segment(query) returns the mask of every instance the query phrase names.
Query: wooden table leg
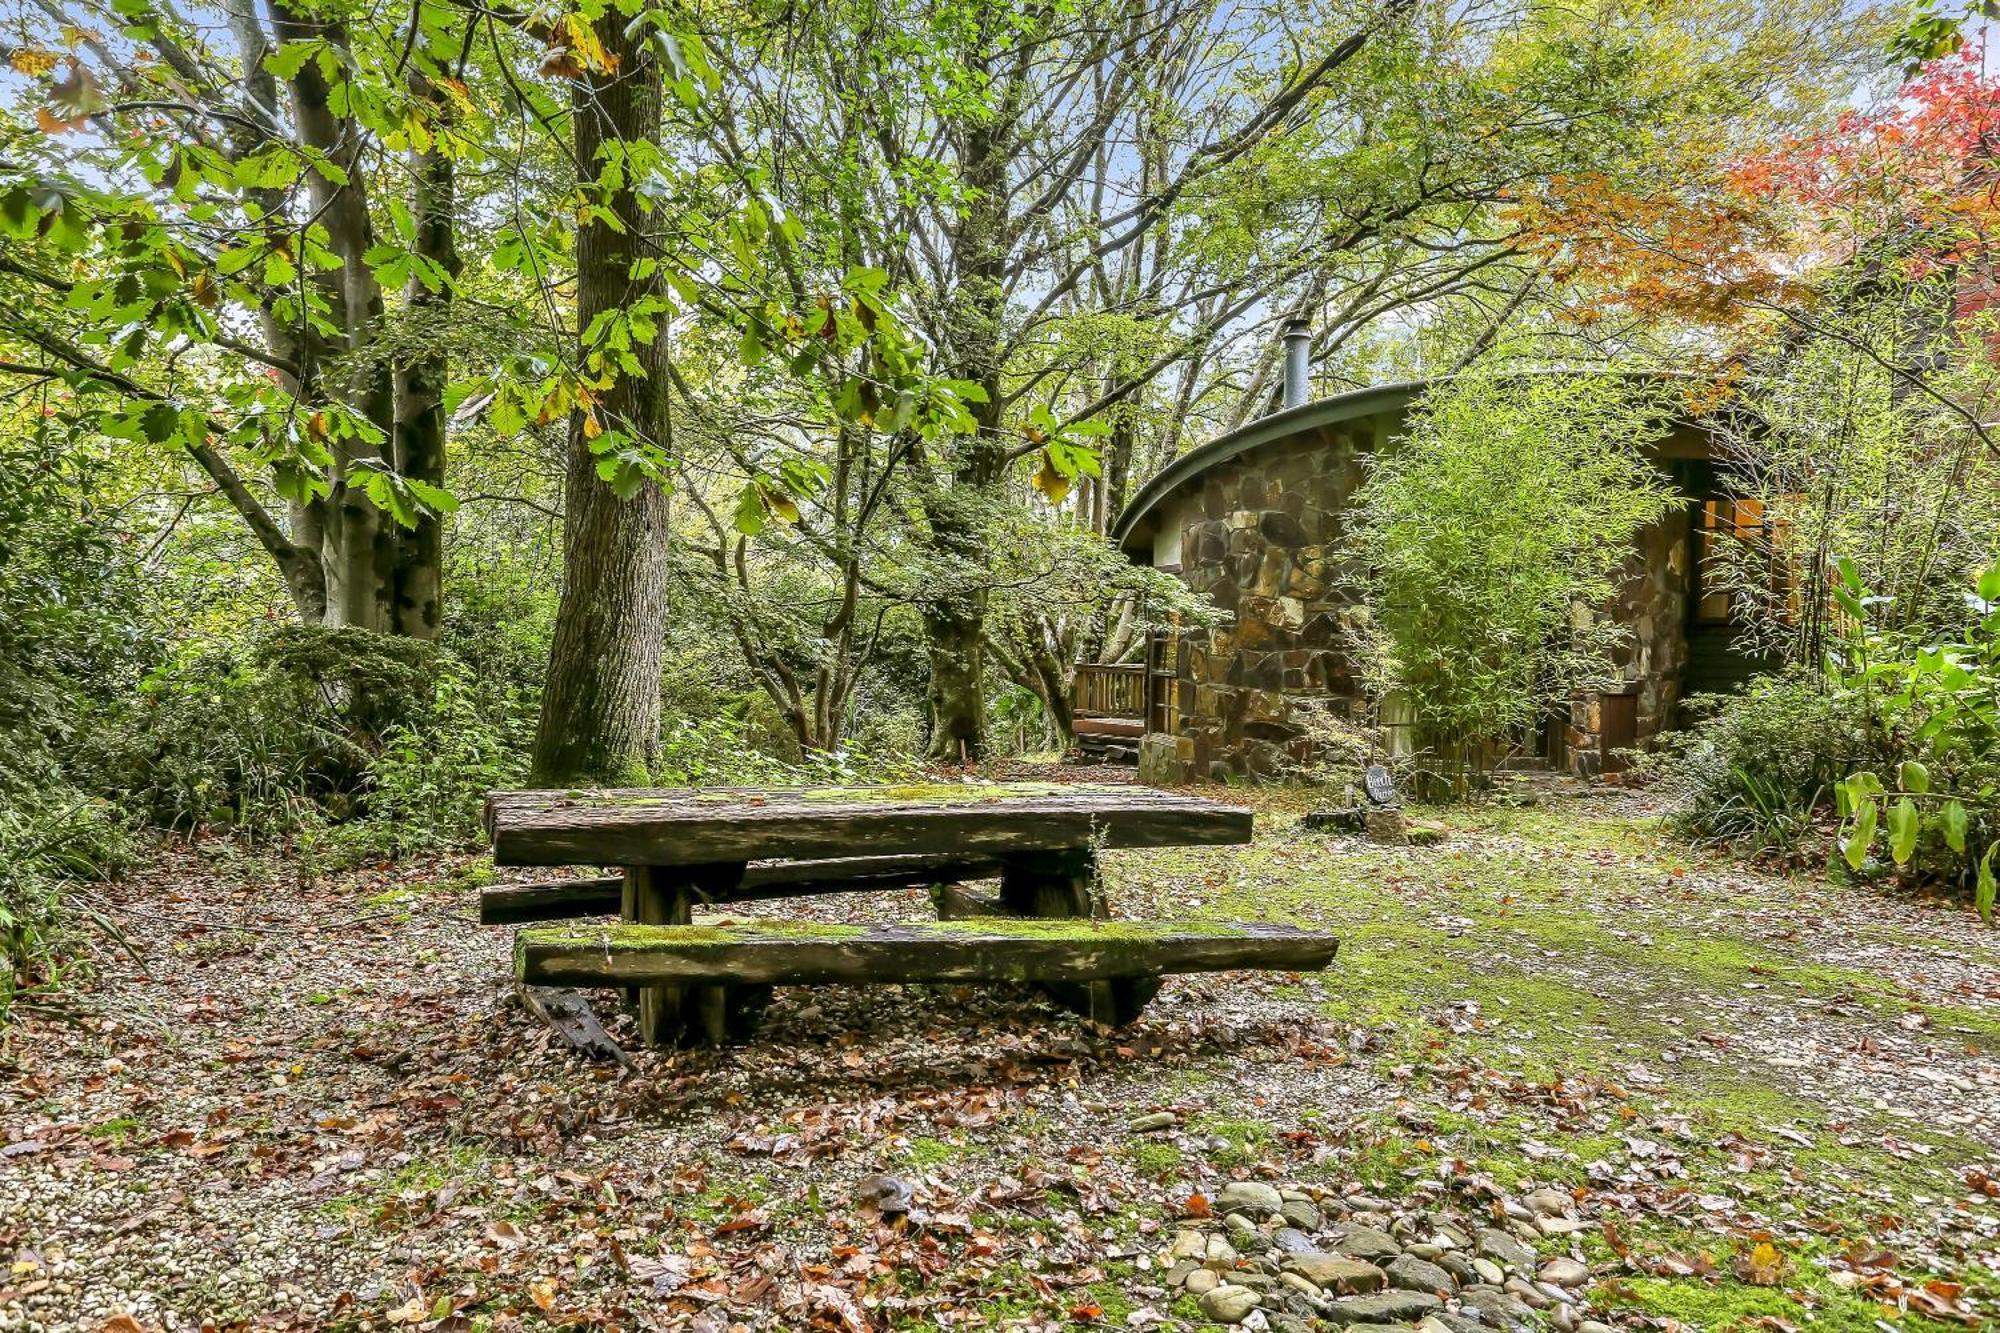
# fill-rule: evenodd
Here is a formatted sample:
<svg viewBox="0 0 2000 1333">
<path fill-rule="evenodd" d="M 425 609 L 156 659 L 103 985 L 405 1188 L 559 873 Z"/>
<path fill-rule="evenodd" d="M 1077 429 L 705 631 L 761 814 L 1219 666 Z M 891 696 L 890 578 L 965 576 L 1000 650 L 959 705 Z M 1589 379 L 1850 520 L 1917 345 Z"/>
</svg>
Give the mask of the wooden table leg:
<svg viewBox="0 0 2000 1333">
<path fill-rule="evenodd" d="M 1088 847 L 1056 851 L 1003 855 L 999 900 L 1008 911 L 1021 916 L 1050 918 L 1103 915 L 1097 889 L 1098 876 L 1095 853 Z"/>
<path fill-rule="evenodd" d="M 1087 847 L 1059 851 L 1003 856 L 999 902 L 1005 910 L 1015 915 L 1045 918 L 1086 917 L 1101 918 L 1109 915 L 1100 889 L 1095 851 Z M 1084 983 L 1058 983 L 1043 985 L 1044 991 L 1060 1004 L 1096 1022 L 1117 1028 L 1134 1020 L 1160 988 L 1160 977 L 1131 977 Z"/>
<path fill-rule="evenodd" d="M 687 881 L 670 867 L 628 867 L 625 872 L 621 917 L 630 923 L 658 925 L 684 925 L 692 922 L 692 898 Z M 649 1046 L 680 1045 L 685 1027 L 686 989 L 672 985 L 636 989 L 640 1041 Z"/>
<path fill-rule="evenodd" d="M 767 985 L 648 986 L 637 991 L 640 1040 L 649 1046 L 718 1045 L 751 1037 L 773 990 Z M 695 902 L 719 900 L 740 882 L 745 868 L 741 862 L 687 867 L 631 867 L 625 871 L 622 917 L 639 924 L 690 925 Z"/>
</svg>

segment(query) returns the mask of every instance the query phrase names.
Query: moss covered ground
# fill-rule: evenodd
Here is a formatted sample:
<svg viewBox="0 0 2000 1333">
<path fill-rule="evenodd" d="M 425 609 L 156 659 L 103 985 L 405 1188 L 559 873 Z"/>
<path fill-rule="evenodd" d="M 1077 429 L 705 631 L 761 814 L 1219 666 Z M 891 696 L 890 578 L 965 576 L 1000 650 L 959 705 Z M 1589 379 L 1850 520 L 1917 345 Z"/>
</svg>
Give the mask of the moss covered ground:
<svg viewBox="0 0 2000 1333">
<path fill-rule="evenodd" d="M 2000 1164 L 2000 979 L 1990 938 L 1962 907 L 1804 875 L 1768 874 L 1678 840 L 1642 798 L 1602 794 L 1535 805 L 1422 811 L 1447 829 L 1445 842 L 1418 850 L 1310 833 L 1298 826 L 1295 794 L 1261 795 L 1258 841 L 1244 852 L 1184 849 L 1136 854 L 1119 862 L 1114 888 L 1123 911 L 1165 901 L 1221 918 L 1278 920 L 1333 929 L 1343 941 L 1335 971 L 1297 986 L 1349 1038 L 1352 1051 L 1398 1094 L 1352 1165 L 1368 1189 L 1392 1196 L 1442 1169 L 1485 1176 L 1505 1190 L 1552 1182 L 1602 1201 L 1615 1226 L 1586 1238 L 1595 1256 L 1621 1272 L 1598 1291 L 1605 1307 L 1690 1328 L 1944 1328 L 1925 1283 L 1995 1299 L 1996 1211 L 1987 1180 Z M 1760 1240 L 1772 1240 L 1785 1264 L 1779 1282 L 1745 1281 L 1735 1269 Z"/>
<path fill-rule="evenodd" d="M 2000 1310 L 2000 948 L 1962 904 L 1746 866 L 1675 839 L 1642 795 L 1550 789 L 1536 803 L 1422 811 L 1446 832 L 1434 846 L 1384 846 L 1300 827 L 1320 793 L 1205 791 L 1256 810 L 1253 845 L 1105 852 L 1113 926 L 1031 923 L 1024 929 L 1132 933 L 1137 919 L 1289 922 L 1338 934 L 1341 954 L 1325 974 L 1239 973 L 1171 979 L 1137 1025 L 1097 1032 L 1018 985 L 780 989 L 756 1043 L 721 1051 L 643 1051 L 614 991 L 591 996 L 634 1068 L 582 1061 L 513 1003 L 505 977 L 512 931 L 474 926 L 480 860 L 361 870 L 298 893 L 296 865 L 249 863 L 226 844 L 164 853 L 106 894 L 134 949 L 105 950 L 69 1021 L 24 1020 L 0 1051 L 0 1236 L 16 1258 L 0 1287 L 0 1325 L 70 1330 L 167 1326 L 842 1329 L 1196 1327 L 1194 1300 L 1163 1285 L 1157 1255 L 1200 1195 L 1247 1178 L 1376 1197 L 1390 1211 L 1497 1206 L 1553 1186 L 1573 1198 L 1586 1226 L 1539 1245 L 1589 1262 L 1591 1315 L 1628 1329 L 1938 1333 Z M 704 909 L 694 929 L 720 942 L 744 927 L 836 939 L 876 922 L 930 922 L 930 899 L 918 889 Z M 869 1204 L 886 1174 L 910 1191 L 919 1221 L 887 1219 Z"/>
</svg>

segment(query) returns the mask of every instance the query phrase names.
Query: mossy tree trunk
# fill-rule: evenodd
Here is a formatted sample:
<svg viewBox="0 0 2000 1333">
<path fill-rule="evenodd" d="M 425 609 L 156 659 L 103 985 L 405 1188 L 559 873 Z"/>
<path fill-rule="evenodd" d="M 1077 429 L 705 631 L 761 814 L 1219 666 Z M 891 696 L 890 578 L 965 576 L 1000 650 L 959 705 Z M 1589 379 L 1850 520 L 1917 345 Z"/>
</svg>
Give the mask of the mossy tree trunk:
<svg viewBox="0 0 2000 1333">
<path fill-rule="evenodd" d="M 626 500 L 599 476 L 581 412 L 572 420 L 565 486 L 564 584 L 554 629 L 534 755 L 534 780 L 542 786 L 643 785 L 658 754 L 661 710 L 659 685 L 667 614 L 668 500 L 662 488 L 648 479 Z M 604 146 L 658 140 L 661 124 L 662 77 L 647 45 L 627 37 L 624 22 L 614 14 L 598 22 L 598 36 L 614 62 L 610 74 L 579 80 L 574 101 L 578 161 L 594 169 Z M 612 193 L 611 207 L 620 225 L 594 220 L 579 228 L 577 242 L 577 325 L 586 331 L 601 312 L 629 309 L 662 290 L 657 277 L 633 278 L 634 264 L 654 254 L 644 237 L 645 214 L 629 186 Z M 672 447 L 665 330 L 649 344 L 633 345 L 643 373 L 620 373 L 595 406 L 608 427 L 667 452 Z"/>
</svg>

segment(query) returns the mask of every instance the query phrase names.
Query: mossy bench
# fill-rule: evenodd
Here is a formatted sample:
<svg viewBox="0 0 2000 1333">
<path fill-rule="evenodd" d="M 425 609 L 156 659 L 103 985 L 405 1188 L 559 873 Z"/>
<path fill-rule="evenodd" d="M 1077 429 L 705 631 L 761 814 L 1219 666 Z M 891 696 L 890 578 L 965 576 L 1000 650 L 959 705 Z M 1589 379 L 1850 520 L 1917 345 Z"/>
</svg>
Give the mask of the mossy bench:
<svg viewBox="0 0 2000 1333">
<path fill-rule="evenodd" d="M 748 863 L 739 881 L 717 887 L 714 905 L 829 894 L 953 884 L 998 877 L 1002 872 L 1001 859 L 991 856 L 887 855 L 793 861 L 757 861 Z M 492 885 L 481 891 L 480 924 L 509 924 L 617 914 L 623 909 L 623 875 Z"/>
<path fill-rule="evenodd" d="M 988 918 L 863 926 L 775 922 L 722 926 L 618 926 L 523 929 L 515 940 L 515 972 L 522 984 L 764 987 L 783 985 L 1031 982 L 1074 989 L 1096 1020 L 1117 1026 L 1134 1020 L 1164 975 L 1248 969 L 1316 972 L 1332 963 L 1338 942 L 1327 934 L 1279 924 Z"/>
</svg>

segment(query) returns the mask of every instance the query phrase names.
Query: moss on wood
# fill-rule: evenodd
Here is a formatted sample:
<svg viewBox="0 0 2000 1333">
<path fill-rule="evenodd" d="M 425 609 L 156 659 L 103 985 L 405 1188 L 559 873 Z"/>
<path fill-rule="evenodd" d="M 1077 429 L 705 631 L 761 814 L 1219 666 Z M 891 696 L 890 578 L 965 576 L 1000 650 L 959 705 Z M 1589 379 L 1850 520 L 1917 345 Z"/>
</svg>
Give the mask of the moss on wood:
<svg viewBox="0 0 2000 1333">
<path fill-rule="evenodd" d="M 972 784 L 965 783 L 921 783 L 897 785 L 832 787 L 805 790 L 799 794 L 801 801 L 843 803 L 876 802 L 924 805 L 976 803 L 1119 789 L 1097 786 L 1068 786 L 1046 783 Z"/>
<path fill-rule="evenodd" d="M 744 925 L 606 925 L 584 930 L 556 927 L 525 929 L 517 934 L 517 943 L 556 947 L 622 949 L 720 947 L 774 939 L 821 942 L 869 937 L 870 927 L 836 923 L 762 920 Z M 915 945 L 927 938 L 974 936 L 1099 944 L 1127 941 L 1145 943 L 1189 935 L 1218 938 L 1251 938 L 1257 932 L 1217 921 L 1110 921 L 1081 918 L 978 917 L 958 920 L 903 924 L 890 928 Z"/>
<path fill-rule="evenodd" d="M 586 929 L 547 927 L 523 930 L 517 933 L 517 943 L 558 947 L 601 947 L 614 951 L 671 945 L 677 947 L 723 946 L 776 937 L 806 941 L 835 941 L 867 935 L 867 927 L 846 924 L 794 921 L 771 921 L 741 926 L 618 924 Z"/>
</svg>

